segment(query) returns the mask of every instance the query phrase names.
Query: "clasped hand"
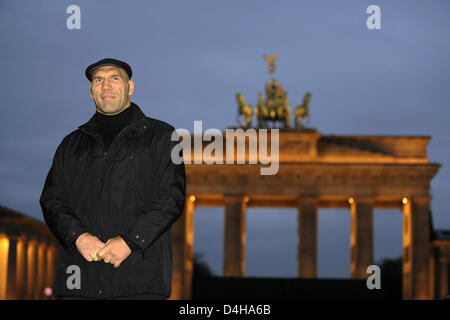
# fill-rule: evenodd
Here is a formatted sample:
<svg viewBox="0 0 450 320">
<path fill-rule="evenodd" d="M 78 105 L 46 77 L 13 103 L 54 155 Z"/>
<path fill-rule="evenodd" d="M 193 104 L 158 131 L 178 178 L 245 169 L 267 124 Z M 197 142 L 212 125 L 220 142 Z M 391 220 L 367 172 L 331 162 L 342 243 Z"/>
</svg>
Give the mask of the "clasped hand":
<svg viewBox="0 0 450 320">
<path fill-rule="evenodd" d="M 85 260 L 89 262 L 102 260 L 106 263 L 110 263 L 114 265 L 114 268 L 118 268 L 123 261 L 128 257 L 131 252 L 131 250 L 126 243 L 120 236 L 110 239 L 105 243 L 95 236 L 89 233 L 85 233 L 80 235 L 76 241 L 76 246 L 78 250 Z"/>
</svg>

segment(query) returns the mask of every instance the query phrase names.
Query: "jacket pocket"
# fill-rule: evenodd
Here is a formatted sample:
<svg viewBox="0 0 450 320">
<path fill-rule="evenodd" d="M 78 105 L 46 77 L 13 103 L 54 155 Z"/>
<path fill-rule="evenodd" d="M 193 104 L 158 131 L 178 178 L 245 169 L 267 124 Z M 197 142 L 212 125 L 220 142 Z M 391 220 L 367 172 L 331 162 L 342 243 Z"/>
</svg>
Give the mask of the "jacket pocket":
<svg viewBox="0 0 450 320">
<path fill-rule="evenodd" d="M 142 253 L 143 258 L 148 261 L 161 261 L 162 259 L 162 245 L 160 239 L 156 241 L 145 250 Z"/>
</svg>

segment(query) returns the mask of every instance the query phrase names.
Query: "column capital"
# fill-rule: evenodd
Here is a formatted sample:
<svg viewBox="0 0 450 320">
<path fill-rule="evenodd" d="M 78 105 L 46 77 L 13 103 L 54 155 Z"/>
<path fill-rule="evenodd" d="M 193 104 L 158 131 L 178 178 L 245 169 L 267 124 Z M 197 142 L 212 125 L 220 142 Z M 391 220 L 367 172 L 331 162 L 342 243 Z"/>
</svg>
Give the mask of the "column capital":
<svg viewBox="0 0 450 320">
<path fill-rule="evenodd" d="M 248 197 L 244 196 L 246 195 L 238 194 L 224 194 L 223 197 L 225 202 L 246 202 L 245 200 L 247 199 L 248 201 Z"/>
<path fill-rule="evenodd" d="M 371 196 L 354 196 L 355 201 L 358 202 L 373 202 L 375 201 L 375 197 Z"/>
<path fill-rule="evenodd" d="M 365 205 L 371 206 L 373 208 L 375 201 L 374 197 L 358 197 L 352 196 L 348 198 L 348 200 L 349 206 L 351 211 L 353 212 L 357 207 Z"/>
<path fill-rule="evenodd" d="M 407 198 L 414 203 L 428 204 L 431 203 L 432 197 L 433 196 L 412 196 L 410 197 L 406 196 L 406 198 Z"/>
<path fill-rule="evenodd" d="M 312 202 L 317 203 L 318 201 L 318 196 L 311 195 L 303 196 L 300 195 L 297 200 L 299 204 L 300 204 L 304 202 Z"/>
<path fill-rule="evenodd" d="M 195 203 L 196 199 L 197 200 L 194 194 L 187 194 L 186 197 L 186 202 L 190 202 Z"/>
</svg>

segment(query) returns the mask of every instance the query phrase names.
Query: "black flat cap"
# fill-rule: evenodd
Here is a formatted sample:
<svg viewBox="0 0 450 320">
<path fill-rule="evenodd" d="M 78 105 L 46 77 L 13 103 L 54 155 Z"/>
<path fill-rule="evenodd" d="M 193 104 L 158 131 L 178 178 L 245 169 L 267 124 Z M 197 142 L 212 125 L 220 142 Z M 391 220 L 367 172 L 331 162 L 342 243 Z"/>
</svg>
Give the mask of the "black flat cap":
<svg viewBox="0 0 450 320">
<path fill-rule="evenodd" d="M 128 76 L 131 80 L 132 74 L 132 70 L 130 66 L 125 62 L 115 59 L 110 58 L 106 58 L 99 61 L 88 66 L 86 70 L 85 69 L 85 74 L 89 81 L 92 81 L 92 75 L 93 71 L 100 67 L 105 66 L 113 66 L 124 69 L 128 75 Z"/>
</svg>

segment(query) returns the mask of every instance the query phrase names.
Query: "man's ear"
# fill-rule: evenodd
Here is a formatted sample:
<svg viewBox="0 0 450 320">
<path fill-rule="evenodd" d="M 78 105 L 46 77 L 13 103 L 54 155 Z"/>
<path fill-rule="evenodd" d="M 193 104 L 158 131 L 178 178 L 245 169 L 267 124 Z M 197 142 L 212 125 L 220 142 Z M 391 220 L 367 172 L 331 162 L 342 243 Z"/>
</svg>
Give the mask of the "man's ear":
<svg viewBox="0 0 450 320">
<path fill-rule="evenodd" d="M 89 86 L 90 98 L 93 99 L 92 90 L 92 84 L 91 82 Z"/>
<path fill-rule="evenodd" d="M 131 96 L 134 92 L 135 85 L 133 81 L 134 80 L 129 79 L 131 80 L 128 80 L 129 87 L 129 91 L 128 95 Z"/>
</svg>

